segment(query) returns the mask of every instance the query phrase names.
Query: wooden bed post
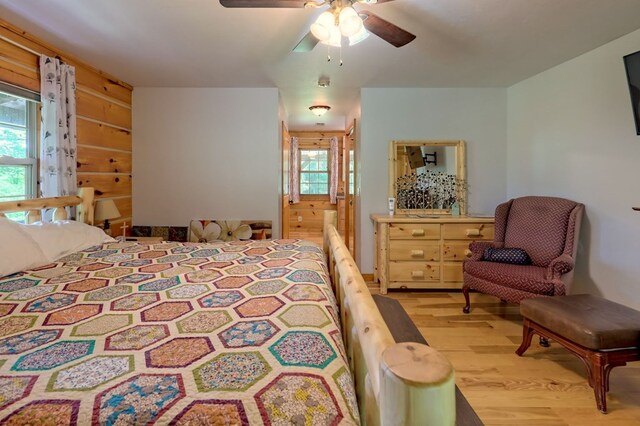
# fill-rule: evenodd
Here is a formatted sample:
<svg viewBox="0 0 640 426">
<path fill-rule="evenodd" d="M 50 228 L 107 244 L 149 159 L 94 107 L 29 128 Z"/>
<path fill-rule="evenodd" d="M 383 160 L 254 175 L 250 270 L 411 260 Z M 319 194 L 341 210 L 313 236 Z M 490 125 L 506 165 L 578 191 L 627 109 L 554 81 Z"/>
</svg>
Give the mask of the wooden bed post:
<svg viewBox="0 0 640 426">
<path fill-rule="evenodd" d="M 381 368 L 380 399 L 381 423 L 385 425 L 455 425 L 456 416 L 455 395 L 455 384 L 453 368 L 447 359 L 434 349 L 425 345 L 407 342 L 396 344 L 386 349 L 382 356 Z"/>
<path fill-rule="evenodd" d="M 327 257 L 328 265 L 339 308 L 344 342 L 355 385 L 361 419 L 363 425 L 401 425 L 440 426 L 455 425 L 455 388 L 453 368 L 446 358 L 434 349 L 420 343 L 402 343 L 396 344 L 370 293 L 368 288 L 335 226 L 337 215 L 335 211 L 324 211 L 324 222 L 323 247 Z"/>
<path fill-rule="evenodd" d="M 94 192 L 94 188 L 86 187 L 78 189 L 78 196 L 82 199 L 82 203 L 78 205 L 76 213 L 77 219 L 78 222 L 82 222 L 90 225 L 94 225 L 94 200 L 95 196 Z"/>
</svg>

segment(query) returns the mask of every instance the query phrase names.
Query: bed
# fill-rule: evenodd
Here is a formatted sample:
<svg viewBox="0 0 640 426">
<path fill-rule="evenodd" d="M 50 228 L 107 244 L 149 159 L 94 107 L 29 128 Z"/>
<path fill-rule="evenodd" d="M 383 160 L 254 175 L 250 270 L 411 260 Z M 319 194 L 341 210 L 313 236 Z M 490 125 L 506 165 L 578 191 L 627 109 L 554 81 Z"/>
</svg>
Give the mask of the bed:
<svg viewBox="0 0 640 426">
<path fill-rule="evenodd" d="M 335 228 L 335 215 L 325 216 L 325 247 L 299 240 L 236 241 L 204 244 L 167 242 L 149 245 L 132 242 L 112 241 L 70 253 L 49 263 L 0 278 L 0 424 L 288 424 L 311 425 L 391 424 L 452 424 L 455 414 L 453 372 L 443 356 L 421 344 L 395 344 Z M 92 224 L 92 191 L 86 188 L 80 196 L 0 204 L 0 212 L 30 210 L 29 223 L 39 219 L 37 209 L 56 208 L 54 219 L 65 219 L 64 206 L 78 205 L 78 219 Z"/>
</svg>

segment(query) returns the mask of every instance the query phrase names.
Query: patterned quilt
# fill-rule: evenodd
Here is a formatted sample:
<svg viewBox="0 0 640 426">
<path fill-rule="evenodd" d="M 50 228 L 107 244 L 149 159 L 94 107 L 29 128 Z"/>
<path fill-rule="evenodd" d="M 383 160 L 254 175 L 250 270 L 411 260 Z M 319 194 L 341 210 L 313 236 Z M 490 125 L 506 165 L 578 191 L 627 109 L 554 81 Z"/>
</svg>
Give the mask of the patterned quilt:
<svg viewBox="0 0 640 426">
<path fill-rule="evenodd" d="M 346 365 L 334 298 L 328 279 L 321 249 L 312 243 L 296 240 L 276 240 L 203 244 L 171 242 L 151 245 L 132 243 L 111 243 L 69 255 L 56 263 L 0 279 L 0 425 L 67 425 L 71 424 L 128 425 L 158 424 L 185 425 L 287 424 L 304 425 L 351 425 L 359 422 L 352 380 Z"/>
</svg>

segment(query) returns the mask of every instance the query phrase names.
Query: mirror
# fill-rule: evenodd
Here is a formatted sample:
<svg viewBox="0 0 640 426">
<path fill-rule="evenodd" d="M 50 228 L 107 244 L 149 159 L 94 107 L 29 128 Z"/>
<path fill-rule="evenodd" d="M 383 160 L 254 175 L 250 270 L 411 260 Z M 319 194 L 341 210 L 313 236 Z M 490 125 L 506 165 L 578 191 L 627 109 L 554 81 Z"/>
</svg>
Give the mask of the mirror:
<svg viewBox="0 0 640 426">
<path fill-rule="evenodd" d="M 466 214 L 467 187 L 465 165 L 465 146 L 464 141 L 392 141 L 390 146 L 389 165 L 389 197 L 396 198 L 396 212 L 400 213 L 441 215 L 458 213 L 462 215 Z"/>
</svg>

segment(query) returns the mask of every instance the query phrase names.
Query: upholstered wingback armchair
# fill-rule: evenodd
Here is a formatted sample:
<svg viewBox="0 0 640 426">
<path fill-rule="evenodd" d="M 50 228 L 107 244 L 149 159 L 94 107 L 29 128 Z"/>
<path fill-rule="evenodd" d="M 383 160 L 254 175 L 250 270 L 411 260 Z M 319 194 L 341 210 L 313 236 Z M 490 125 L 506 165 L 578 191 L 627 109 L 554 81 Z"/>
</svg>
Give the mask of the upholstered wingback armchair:
<svg viewBox="0 0 640 426">
<path fill-rule="evenodd" d="M 552 197 L 528 196 L 510 200 L 498 206 L 495 212 L 495 236 L 493 242 L 473 242 L 470 246 L 471 256 L 464 263 L 464 278 L 463 291 L 466 303 L 463 312 L 468 313 L 470 309 L 469 289 L 496 296 L 505 301 L 517 303 L 526 298 L 569 294 L 572 281 L 580 228 L 584 205 L 567 199 Z M 487 247 L 500 248 L 515 248 L 524 249 L 532 262 L 528 265 L 490 262 L 482 259 Z"/>
</svg>

